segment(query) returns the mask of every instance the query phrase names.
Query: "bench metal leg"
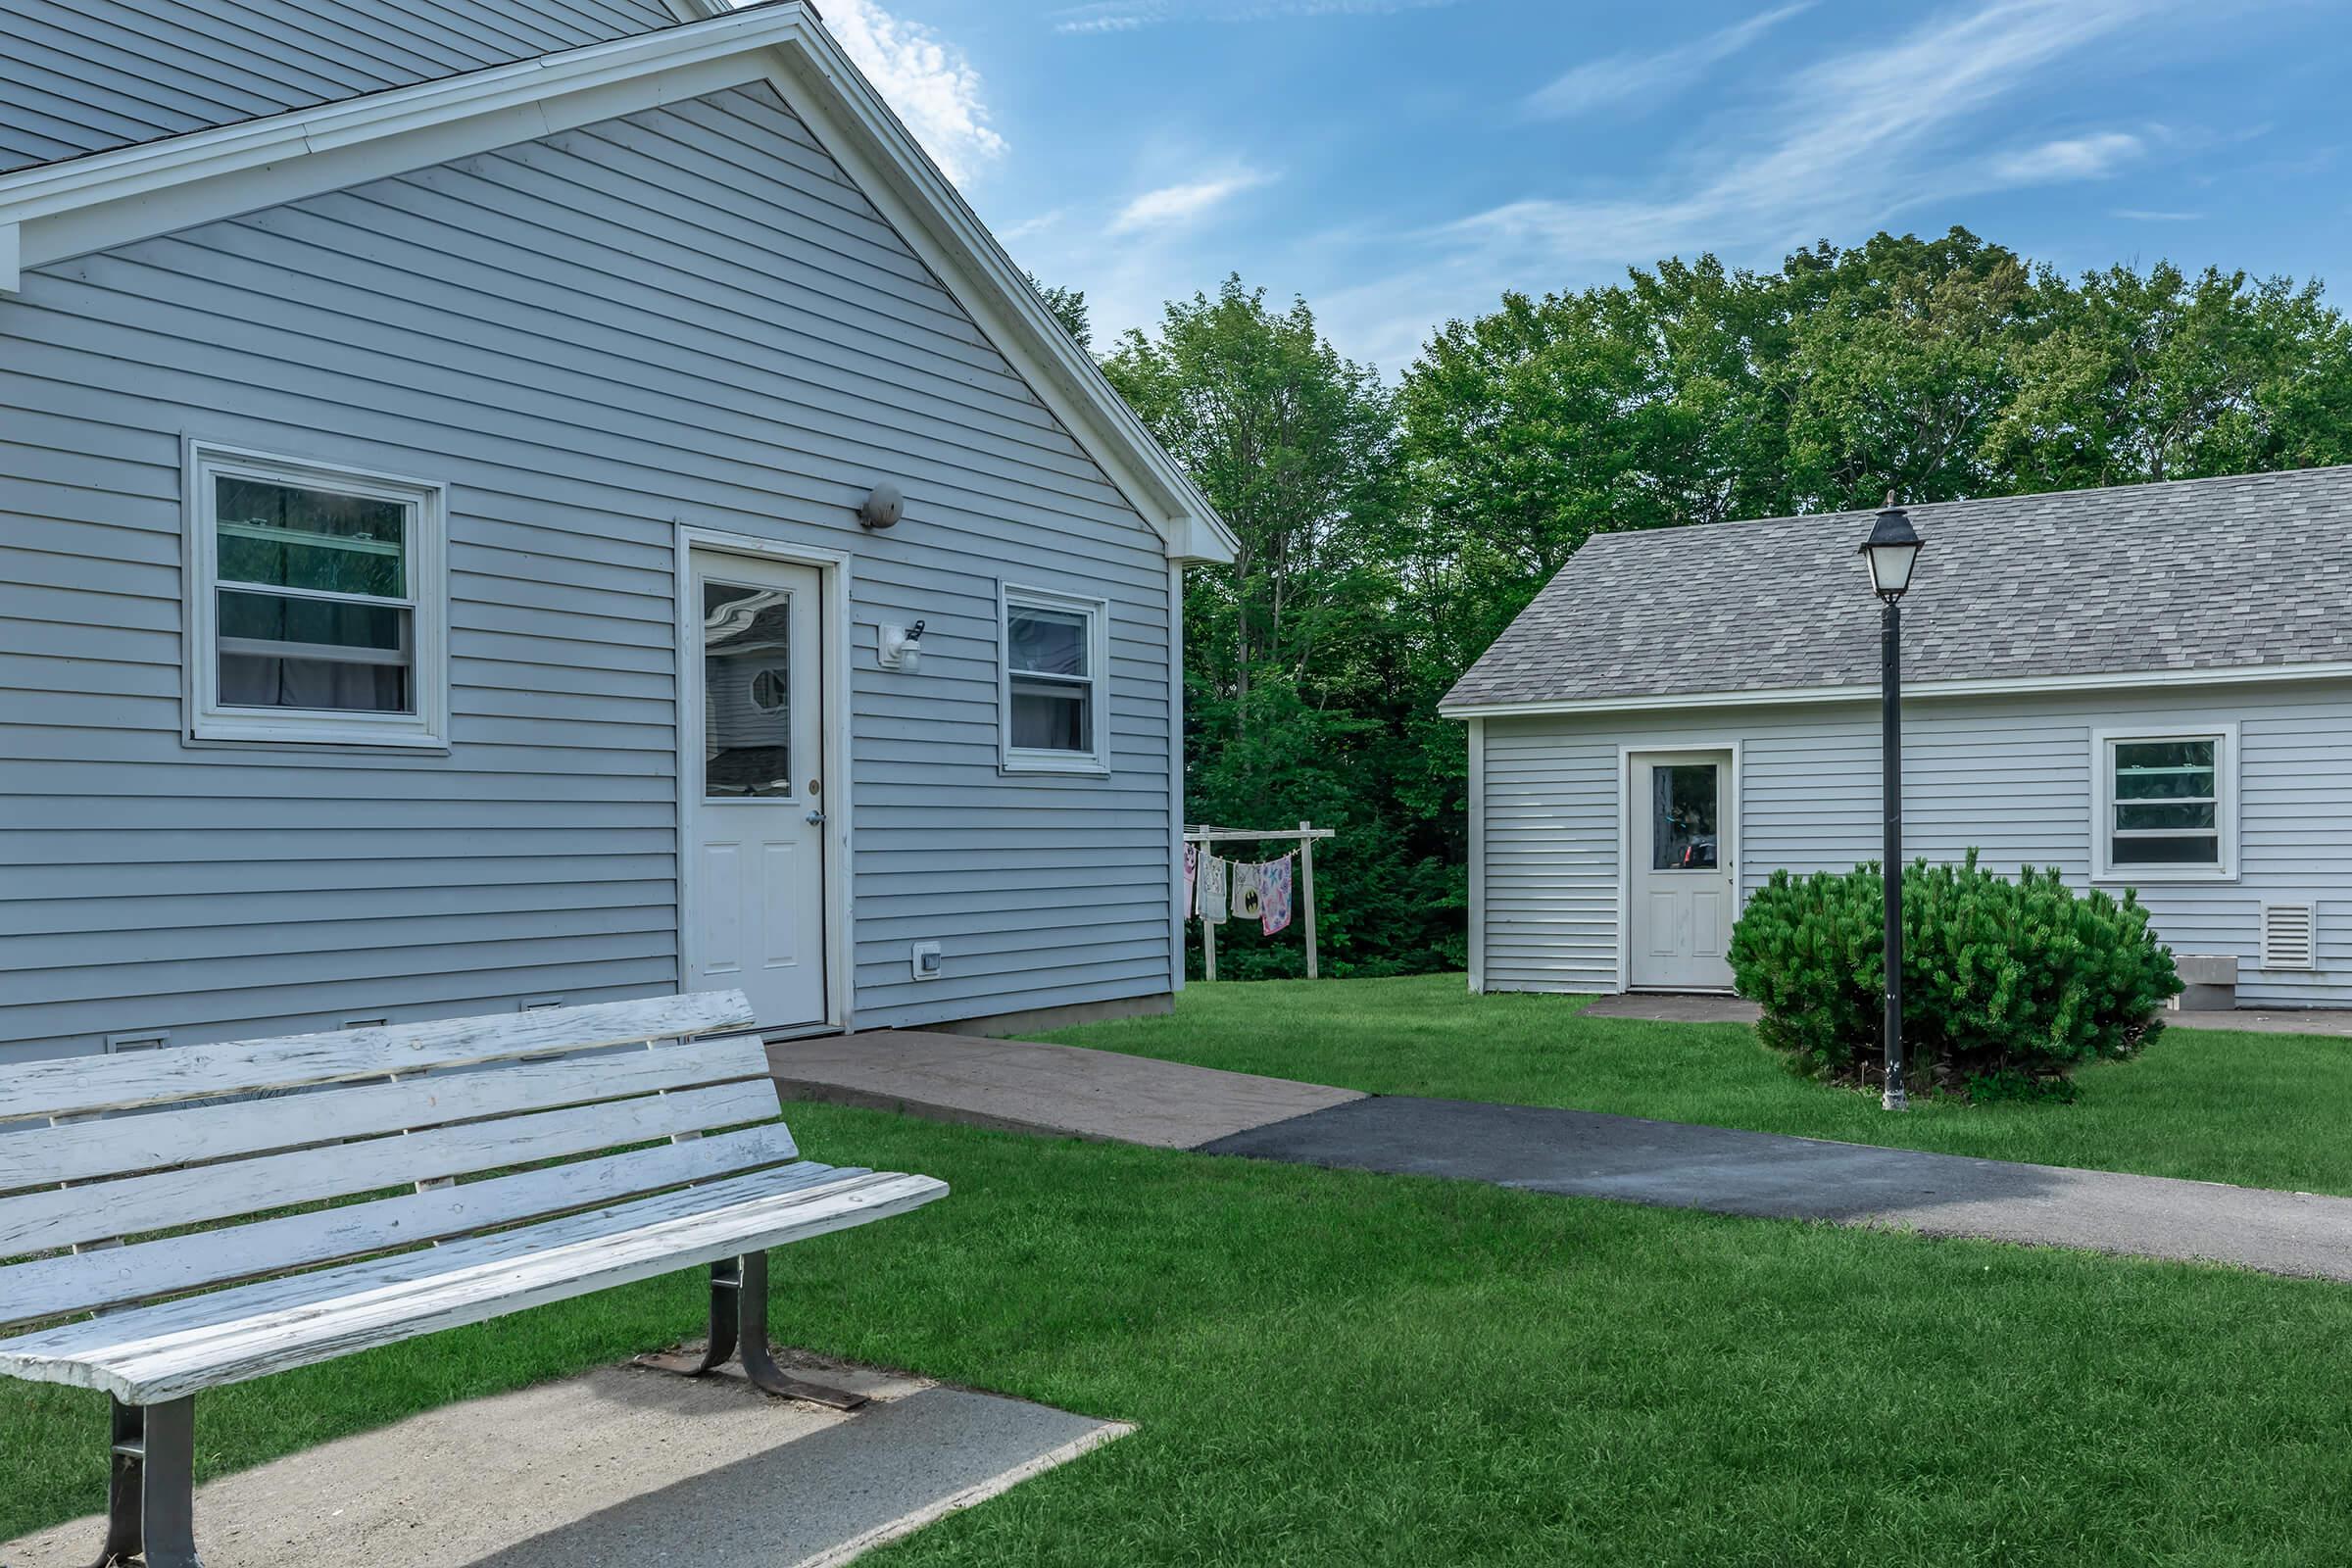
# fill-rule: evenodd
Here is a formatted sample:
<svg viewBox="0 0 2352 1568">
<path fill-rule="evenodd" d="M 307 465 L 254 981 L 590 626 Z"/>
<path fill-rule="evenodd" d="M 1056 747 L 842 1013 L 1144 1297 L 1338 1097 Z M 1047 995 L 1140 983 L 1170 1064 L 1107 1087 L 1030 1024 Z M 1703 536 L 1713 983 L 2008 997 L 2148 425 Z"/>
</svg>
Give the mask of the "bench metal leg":
<svg viewBox="0 0 2352 1568">
<path fill-rule="evenodd" d="M 194 1442 L 193 1396 L 157 1405 L 133 1407 L 110 1399 L 112 1438 L 107 1539 L 98 1568 L 110 1568 L 140 1559 L 150 1568 L 202 1568 L 193 1537 L 193 1475 Z"/>
<path fill-rule="evenodd" d="M 808 1400 L 845 1411 L 858 1409 L 870 1401 L 865 1396 L 791 1377 L 774 1359 L 767 1338 L 768 1259 L 763 1251 L 713 1264 L 711 1272 L 710 1335 L 704 1352 L 640 1356 L 641 1364 L 686 1376 L 705 1376 L 738 1354 L 748 1380 L 769 1395 Z"/>
</svg>

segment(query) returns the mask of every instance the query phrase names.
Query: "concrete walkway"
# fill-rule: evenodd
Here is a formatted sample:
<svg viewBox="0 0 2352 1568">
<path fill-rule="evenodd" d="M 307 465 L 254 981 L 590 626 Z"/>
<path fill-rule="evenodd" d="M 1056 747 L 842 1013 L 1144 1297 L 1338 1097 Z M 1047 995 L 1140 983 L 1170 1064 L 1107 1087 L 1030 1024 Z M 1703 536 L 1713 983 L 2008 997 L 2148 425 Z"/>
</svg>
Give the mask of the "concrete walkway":
<svg viewBox="0 0 2352 1568">
<path fill-rule="evenodd" d="M 1187 1149 L 1240 1132 L 1365 1098 L 1359 1092 L 1064 1046 L 915 1031 L 872 1031 L 771 1044 L 770 1066 L 785 1098 L 894 1110 L 935 1119 L 1018 1131 Z"/>
<path fill-rule="evenodd" d="M 434 1411 L 220 1479 L 198 1490 L 197 1535 L 208 1568 L 276 1568 L 295 1563 L 399 1564 L 403 1568 L 576 1568 L 585 1564 L 725 1564 L 751 1568 L 818 1568 L 839 1563 L 1126 1433 L 1128 1427 L 916 1379 L 802 1360 L 825 1381 L 869 1395 L 874 1402 L 853 1415 L 767 1397 L 733 1376 L 690 1381 L 628 1366 Z M 10 1568 L 80 1568 L 94 1559 L 104 1531 L 94 1516 L 0 1546 L 0 1564 Z"/>
<path fill-rule="evenodd" d="M 1335 1167 L 1474 1180 L 1533 1191 L 1737 1214 L 1905 1228 L 1924 1234 L 2060 1246 L 2158 1258 L 2228 1263 L 2278 1274 L 2352 1281 L 2352 1199 L 1979 1159 L 1569 1110 L 1381 1096 L 1218 1140 L 1201 1152 Z"/>
</svg>

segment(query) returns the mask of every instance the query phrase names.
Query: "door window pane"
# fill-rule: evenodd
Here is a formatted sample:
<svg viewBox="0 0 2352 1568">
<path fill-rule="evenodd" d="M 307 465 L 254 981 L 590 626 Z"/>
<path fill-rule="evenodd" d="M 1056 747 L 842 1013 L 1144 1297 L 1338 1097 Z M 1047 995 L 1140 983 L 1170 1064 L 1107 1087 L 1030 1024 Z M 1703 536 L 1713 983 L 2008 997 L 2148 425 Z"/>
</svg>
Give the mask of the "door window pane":
<svg viewBox="0 0 2352 1568">
<path fill-rule="evenodd" d="M 705 793 L 709 799 L 791 796 L 790 595 L 787 591 L 706 580 L 703 586 Z"/>
<path fill-rule="evenodd" d="M 1718 765 L 1709 763 L 1656 764 L 1652 768 L 1651 814 L 1652 869 L 1698 869 L 1718 866 Z"/>
</svg>

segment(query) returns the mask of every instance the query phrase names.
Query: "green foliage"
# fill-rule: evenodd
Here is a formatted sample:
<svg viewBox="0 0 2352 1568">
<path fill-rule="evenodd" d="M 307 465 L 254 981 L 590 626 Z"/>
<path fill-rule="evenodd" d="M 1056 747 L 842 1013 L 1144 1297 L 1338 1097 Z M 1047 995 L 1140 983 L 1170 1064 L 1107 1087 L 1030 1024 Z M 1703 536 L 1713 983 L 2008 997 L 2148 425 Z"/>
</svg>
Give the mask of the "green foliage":
<svg viewBox="0 0 2352 1568">
<path fill-rule="evenodd" d="M 1508 293 L 1492 314 L 1439 328 L 1395 389 L 1325 343 L 1304 301 L 1277 309 L 1238 278 L 1168 306 L 1156 331 L 1125 333 L 1102 368 L 1241 536 L 1239 561 L 1190 573 L 1186 590 L 1188 813 L 1225 826 L 1284 826 L 1308 816 L 1343 833 L 1317 854 L 1325 947 L 1335 974 L 1414 973 L 1462 961 L 1467 785 L 1462 728 L 1435 712 L 1444 694 L 1592 533 L 1875 506 L 1888 489 L 1922 502 L 2352 462 L 2352 329 L 2312 285 L 2158 264 L 2066 277 L 1957 227 L 1937 239 L 1882 233 L 1849 250 L 1822 243 L 1762 273 L 1674 258 L 1609 286 L 1536 298 Z M 1245 978 L 1300 971 L 1295 934 L 1264 942 L 1228 925 L 1220 971 Z M 1088 341 L 1083 295 L 1051 288 L 1042 293 L 1081 343 Z"/>
<path fill-rule="evenodd" d="M 1081 350 L 1092 352 L 1092 328 L 1091 316 L 1083 290 L 1044 283 L 1033 271 L 1024 274 L 1042 302 Z"/>
<path fill-rule="evenodd" d="M 1962 866 L 1914 864 L 1903 870 L 1903 1031 L 1907 1088 L 1979 1097 L 2065 1093 L 2065 1081 L 2083 1062 L 2134 1056 L 2163 1030 L 2158 1008 L 2181 989 L 2169 951 L 2157 943 L 2135 895 L 2075 894 L 2053 869 L 2026 868 L 2013 880 L 1983 870 L 1973 850 Z M 1734 933 L 1730 954 L 1740 993 L 1764 1006 L 1758 1036 L 1804 1072 L 1848 1085 L 1883 1081 L 1884 880 L 1877 863 L 1840 874 L 1819 872 L 1799 880 L 1781 870 L 1751 899 Z"/>
</svg>

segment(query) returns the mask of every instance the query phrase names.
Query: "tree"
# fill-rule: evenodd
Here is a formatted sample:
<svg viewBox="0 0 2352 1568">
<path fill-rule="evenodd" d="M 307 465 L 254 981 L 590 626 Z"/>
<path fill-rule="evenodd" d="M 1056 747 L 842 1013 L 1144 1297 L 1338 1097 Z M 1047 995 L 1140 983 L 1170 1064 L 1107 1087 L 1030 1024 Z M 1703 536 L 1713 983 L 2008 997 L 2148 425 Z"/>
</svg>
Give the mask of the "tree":
<svg viewBox="0 0 2352 1568">
<path fill-rule="evenodd" d="M 1084 291 L 1042 282 L 1034 272 L 1025 272 L 1026 278 L 1048 310 L 1082 350 L 1092 354 L 1092 324 Z"/>
</svg>

